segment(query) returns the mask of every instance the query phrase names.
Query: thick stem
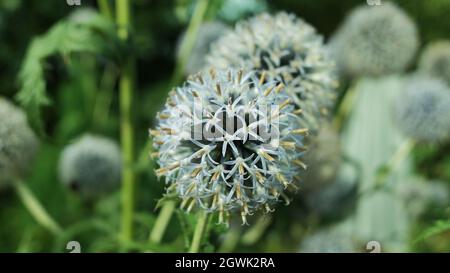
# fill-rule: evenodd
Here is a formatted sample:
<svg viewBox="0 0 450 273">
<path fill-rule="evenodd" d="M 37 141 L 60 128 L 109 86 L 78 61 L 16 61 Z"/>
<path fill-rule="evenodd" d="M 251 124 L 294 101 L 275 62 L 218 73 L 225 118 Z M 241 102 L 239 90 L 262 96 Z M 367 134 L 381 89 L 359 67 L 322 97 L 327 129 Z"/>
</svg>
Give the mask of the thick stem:
<svg viewBox="0 0 450 273">
<path fill-rule="evenodd" d="M 52 218 L 34 195 L 27 186 L 26 184 L 21 181 L 15 181 L 13 184 L 16 191 L 20 199 L 25 207 L 29 212 L 35 221 L 55 235 L 59 235 L 62 233 L 62 229 L 53 218 Z"/>
<path fill-rule="evenodd" d="M 208 0 L 198 0 L 193 14 L 186 32 L 185 38 L 182 43 L 180 47 L 179 55 L 177 58 L 177 62 L 174 74 L 172 80 L 172 85 L 177 85 L 183 75 L 183 71 L 186 64 L 193 48 L 196 40 L 198 31 L 201 24 L 204 18 L 208 5 Z"/>
<path fill-rule="evenodd" d="M 150 242 L 159 244 L 161 241 L 175 209 L 176 207 L 176 201 L 170 200 L 164 203 L 153 228 L 150 235 Z"/>
<path fill-rule="evenodd" d="M 132 116 L 133 69 L 133 60 L 129 58 L 124 63 L 119 83 L 119 92 L 121 123 L 120 121 L 121 131 L 121 144 L 123 161 L 122 184 L 122 201 L 121 239 L 128 241 L 132 240 L 133 232 L 133 219 L 134 201 L 135 175 L 133 167 L 134 159 L 134 152 L 133 129 L 131 120 Z M 130 0 L 116 0 L 116 19 L 118 27 L 118 37 L 125 41 L 129 38 L 130 18 Z"/>
<path fill-rule="evenodd" d="M 203 210 L 200 210 L 196 226 L 194 232 L 189 253 L 197 253 L 199 252 L 202 239 L 205 234 L 207 226 L 208 220 L 208 215 L 207 211 Z"/>
</svg>

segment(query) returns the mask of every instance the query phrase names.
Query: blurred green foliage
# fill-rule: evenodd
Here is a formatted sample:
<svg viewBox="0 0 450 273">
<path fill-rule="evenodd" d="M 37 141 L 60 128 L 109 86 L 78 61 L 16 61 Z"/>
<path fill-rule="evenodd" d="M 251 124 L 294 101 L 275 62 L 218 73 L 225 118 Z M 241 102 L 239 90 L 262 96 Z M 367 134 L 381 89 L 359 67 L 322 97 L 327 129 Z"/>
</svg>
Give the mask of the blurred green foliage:
<svg viewBox="0 0 450 273">
<path fill-rule="evenodd" d="M 153 127 L 156 112 L 160 110 L 171 87 L 170 82 L 175 66 L 176 43 L 180 35 L 184 32 L 192 14 L 195 1 L 185 0 L 158 1 L 154 0 L 133 0 L 133 23 L 131 43 L 122 44 L 114 38 L 115 25 L 102 16 L 95 16 L 86 21 L 68 17 L 73 11 L 89 8 L 98 9 L 95 1 L 82 0 L 82 7 L 69 6 L 63 1 L 0 0 L 0 94 L 24 105 L 35 128 L 40 130 L 43 142 L 38 159 L 26 182 L 54 218 L 66 229 L 64 236 L 56 239 L 35 223 L 12 191 L 0 192 L 0 252 L 32 252 L 47 251 L 64 252 L 67 241 L 78 240 L 86 251 L 145 251 L 152 249 L 165 252 L 186 250 L 192 233 L 195 216 L 178 211 L 171 220 L 162 246 L 148 243 L 149 230 L 155 221 L 155 206 L 163 193 L 164 183 L 157 180 L 153 173 L 154 163 L 149 158 L 148 128 Z M 117 82 L 121 63 L 126 56 L 136 57 L 136 85 L 133 123 L 136 130 L 136 147 L 139 152 L 136 167 L 138 182 L 135 243 L 124 244 L 118 241 L 115 232 L 119 229 L 120 195 L 116 193 L 95 203 L 85 203 L 58 183 L 57 166 L 60 152 L 63 146 L 84 132 L 95 132 L 118 139 L 119 129 Z M 205 20 L 220 19 L 231 25 L 238 20 L 265 10 L 272 11 L 284 10 L 295 13 L 317 28 L 328 39 L 351 8 L 366 1 L 305 0 L 249 1 L 241 7 L 237 1 L 219 0 L 210 3 Z M 280 209 L 256 243 L 243 246 L 238 251 L 296 251 L 299 239 L 313 227 L 304 225 L 304 220 L 293 217 L 295 206 Z M 423 46 L 430 41 L 450 38 L 450 0 L 397 0 L 399 4 L 414 18 L 419 28 Z M 445 181 L 450 185 L 450 143 L 435 145 L 419 146 L 414 150 L 413 159 L 417 172 L 428 178 Z M 433 229 L 423 232 L 437 220 L 450 215 L 440 213 L 421 220 L 414 232 L 423 239 L 412 248 L 417 251 L 448 251 L 450 244 L 448 233 L 432 235 L 448 228 L 448 222 L 439 224 Z M 206 251 L 213 251 L 223 238 L 224 226 L 212 224 L 213 228 Z M 252 227 L 244 227 L 244 233 Z"/>
</svg>

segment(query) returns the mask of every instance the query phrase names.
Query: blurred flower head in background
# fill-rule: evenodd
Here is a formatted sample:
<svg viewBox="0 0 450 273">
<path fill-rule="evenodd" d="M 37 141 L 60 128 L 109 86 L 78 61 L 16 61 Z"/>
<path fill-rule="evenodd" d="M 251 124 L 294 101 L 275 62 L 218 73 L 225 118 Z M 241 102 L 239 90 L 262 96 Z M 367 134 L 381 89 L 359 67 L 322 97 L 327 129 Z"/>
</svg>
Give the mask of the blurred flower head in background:
<svg viewBox="0 0 450 273">
<path fill-rule="evenodd" d="M 284 86 L 271 81 L 265 82 L 253 73 L 245 73 L 241 70 L 229 70 L 213 70 L 195 75 L 183 86 L 171 92 L 164 109 L 158 116 L 157 130 L 151 130 L 160 167 L 156 172 L 158 176 L 165 176 L 169 187 L 168 192 L 174 190 L 183 201 L 181 207 L 187 207 L 188 211 L 196 205 L 210 212 L 219 212 L 221 221 L 230 210 L 240 211 L 244 224 L 246 216 L 261 208 L 271 211 L 270 206 L 277 202 L 284 189 L 290 186 L 304 164 L 300 159 L 304 153 L 303 138 L 308 129 L 299 126 L 301 117 L 293 112 L 294 108 L 284 90 Z M 277 135 L 267 138 L 263 133 L 269 130 Z M 191 135 L 194 127 L 199 128 L 201 135 Z M 263 110 L 264 106 L 268 106 L 267 111 Z"/>
<path fill-rule="evenodd" d="M 379 6 L 370 6 L 366 5 L 355 8 L 348 16 L 334 35 L 330 42 L 330 49 L 336 60 L 341 73 L 352 77 L 367 76 L 378 76 L 401 72 L 412 60 L 419 45 L 419 38 L 415 23 L 404 11 L 391 2 L 386 2 Z"/>
<path fill-rule="evenodd" d="M 30 128 L 27 122 L 27 118 L 24 112 L 19 108 L 15 106 L 4 98 L 0 97 L 0 189 L 10 184 L 13 180 L 22 178 L 30 169 L 32 165 L 31 163 L 36 155 L 39 146 L 38 139 Z"/>
<path fill-rule="evenodd" d="M 449 139 L 450 135 L 450 90 L 443 81 L 436 79 L 416 75 L 411 77 L 406 80 L 404 92 L 399 96 L 395 105 L 395 122 L 405 135 L 415 140 L 429 142 L 443 141 Z"/>
<path fill-rule="evenodd" d="M 78 194 L 82 197 L 88 199 L 96 198 L 104 194 L 111 192 L 119 187 L 121 174 L 122 164 L 120 149 L 116 142 L 104 137 L 92 135 L 85 135 L 78 140 L 63 149 L 59 163 L 59 173 L 61 182 L 74 192 Z"/>
<path fill-rule="evenodd" d="M 431 43 L 427 45 L 422 54 L 420 59 L 419 66 L 420 71 L 426 75 L 438 78 L 444 81 L 448 84 L 450 84 L 450 40 L 440 40 Z"/>
<path fill-rule="evenodd" d="M 261 14 L 242 22 L 238 23 L 233 31 L 228 32 L 211 46 L 211 51 L 207 58 L 208 66 L 224 69 L 228 67 L 244 67 L 255 70 L 260 75 L 264 73 L 269 81 L 275 81 L 285 84 L 287 92 L 297 106 L 303 110 L 306 125 L 313 133 L 317 130 L 322 119 L 327 116 L 334 103 L 336 97 L 335 90 L 337 82 L 334 70 L 334 64 L 327 55 L 323 45 L 323 40 L 313 27 L 294 15 L 282 12 L 272 16 L 266 13 Z"/>
</svg>

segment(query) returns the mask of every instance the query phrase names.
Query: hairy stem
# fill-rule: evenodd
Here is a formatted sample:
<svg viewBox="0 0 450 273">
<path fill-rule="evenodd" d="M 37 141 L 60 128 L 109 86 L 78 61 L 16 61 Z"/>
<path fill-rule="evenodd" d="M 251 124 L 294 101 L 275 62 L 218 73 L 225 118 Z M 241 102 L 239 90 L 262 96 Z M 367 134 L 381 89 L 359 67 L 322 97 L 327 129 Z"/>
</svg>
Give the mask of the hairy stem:
<svg viewBox="0 0 450 273">
<path fill-rule="evenodd" d="M 124 63 L 119 81 L 120 118 L 121 136 L 121 144 L 123 161 L 122 184 L 122 199 L 121 238 L 125 241 L 130 241 L 133 236 L 133 220 L 134 202 L 135 180 L 135 175 L 133 167 L 134 159 L 134 137 L 132 123 L 132 115 L 133 77 L 133 59 L 127 58 Z M 124 41 L 129 39 L 130 17 L 130 0 L 116 0 L 116 20 L 118 27 L 118 37 Z"/>
<path fill-rule="evenodd" d="M 62 233 L 62 229 L 56 221 L 52 218 L 27 186 L 26 184 L 21 181 L 15 181 L 13 184 L 16 191 L 21 201 L 25 207 L 29 212 L 34 219 L 38 223 L 49 231 L 55 235 L 59 235 Z"/>
</svg>

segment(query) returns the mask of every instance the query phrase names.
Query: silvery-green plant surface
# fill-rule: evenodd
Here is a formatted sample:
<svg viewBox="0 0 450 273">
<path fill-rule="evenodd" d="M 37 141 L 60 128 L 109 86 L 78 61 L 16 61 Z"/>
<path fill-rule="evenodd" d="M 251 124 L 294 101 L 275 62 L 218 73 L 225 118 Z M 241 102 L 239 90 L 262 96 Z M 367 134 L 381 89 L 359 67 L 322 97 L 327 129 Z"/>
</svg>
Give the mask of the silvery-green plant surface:
<svg viewBox="0 0 450 273">
<path fill-rule="evenodd" d="M 238 23 L 234 30 L 226 33 L 212 45 L 210 53 L 207 57 L 208 66 L 224 69 L 228 67 L 243 67 L 256 70 L 259 75 L 264 74 L 269 81 L 275 81 L 285 84 L 286 91 L 296 105 L 304 111 L 304 118 L 312 132 L 316 131 L 319 127 L 322 120 L 327 117 L 333 107 L 336 96 L 335 90 L 337 82 L 334 70 L 334 63 L 328 55 L 323 45 L 323 39 L 312 26 L 294 15 L 283 12 L 272 15 L 264 13 Z"/>
<path fill-rule="evenodd" d="M 395 120 L 397 125 L 406 136 L 419 141 L 430 142 L 435 142 L 444 141 L 450 138 L 450 89 L 443 81 L 436 79 L 416 75 L 408 78 L 405 83 L 404 91 L 398 97 L 395 106 Z"/>
<path fill-rule="evenodd" d="M 27 118 L 23 110 L 14 105 L 9 101 L 2 97 L 0 97 L 0 188 L 3 188 L 17 179 L 23 178 L 31 168 L 31 164 L 36 155 L 39 144 L 38 139 L 30 128 L 27 122 Z"/>
<path fill-rule="evenodd" d="M 438 78 L 444 81 L 450 86 L 450 40 L 439 40 L 430 43 L 426 46 L 421 55 L 419 63 L 419 70 L 426 75 Z"/>
<path fill-rule="evenodd" d="M 443 181 L 428 181 L 422 178 L 412 178 L 406 183 L 401 184 L 399 191 L 402 198 L 405 203 L 405 205 L 408 209 L 408 211 L 414 218 L 423 217 L 430 208 L 444 208 L 448 206 L 450 202 L 450 193 L 448 189 Z"/>
<path fill-rule="evenodd" d="M 305 165 L 301 160 L 304 148 L 303 139 L 308 129 L 300 125 L 302 117 L 294 113 L 294 106 L 284 90 L 284 86 L 271 81 L 265 82 L 254 73 L 241 70 L 230 69 L 228 70 L 213 70 L 195 75 L 186 83 L 171 92 L 164 108 L 158 115 L 158 124 L 155 130 L 151 130 L 160 167 L 156 172 L 158 176 L 164 176 L 168 187 L 168 192 L 174 191 L 182 200 L 182 205 L 189 210 L 196 206 L 211 212 L 218 212 L 221 220 L 231 211 L 236 211 L 241 214 L 244 224 L 247 216 L 262 208 L 269 211 L 286 188 L 294 183 L 294 177 L 299 174 L 301 167 Z M 200 133 L 195 134 L 196 128 Z"/>
<path fill-rule="evenodd" d="M 330 49 L 337 63 L 340 73 L 351 77 L 370 76 L 379 76 L 402 72 L 412 61 L 419 46 L 419 42 L 418 31 L 414 22 L 402 9 L 392 2 L 386 2 L 379 6 L 362 5 L 352 10 L 344 20 L 342 24 L 335 33 L 330 42 Z"/>
<path fill-rule="evenodd" d="M 190 55 L 184 68 L 184 74 L 187 75 L 195 74 L 203 68 L 205 64 L 205 57 L 209 52 L 210 47 L 212 43 L 222 36 L 225 32 L 229 30 L 229 27 L 225 24 L 219 21 L 212 21 L 210 22 L 206 22 L 201 25 L 198 31 L 197 37 L 194 46 Z M 178 46 L 177 51 L 179 56 L 180 45 L 186 37 L 186 33 L 184 33 L 178 42 Z"/>
<path fill-rule="evenodd" d="M 74 142 L 66 146 L 62 152 L 59 163 L 59 174 L 61 182 L 72 191 L 84 198 L 89 199 L 96 198 L 113 191 L 119 188 L 122 165 L 122 161 L 119 146 L 115 141 L 101 136 L 91 135 L 88 134 L 83 136 Z"/>
<path fill-rule="evenodd" d="M 304 175 L 302 186 L 302 191 L 310 192 L 319 191 L 336 180 L 341 161 L 342 154 L 340 144 L 340 138 L 338 133 L 332 125 L 328 123 L 324 123 L 314 138 L 310 138 L 307 144 L 309 148 L 305 155 L 305 160 L 308 164 L 308 170 Z"/>
<path fill-rule="evenodd" d="M 346 253 L 359 252 L 361 251 L 357 246 L 355 239 L 350 235 L 343 230 L 342 225 L 338 224 L 318 231 L 313 233 L 306 236 L 301 243 L 299 248 L 299 252 L 304 253 Z"/>
</svg>

